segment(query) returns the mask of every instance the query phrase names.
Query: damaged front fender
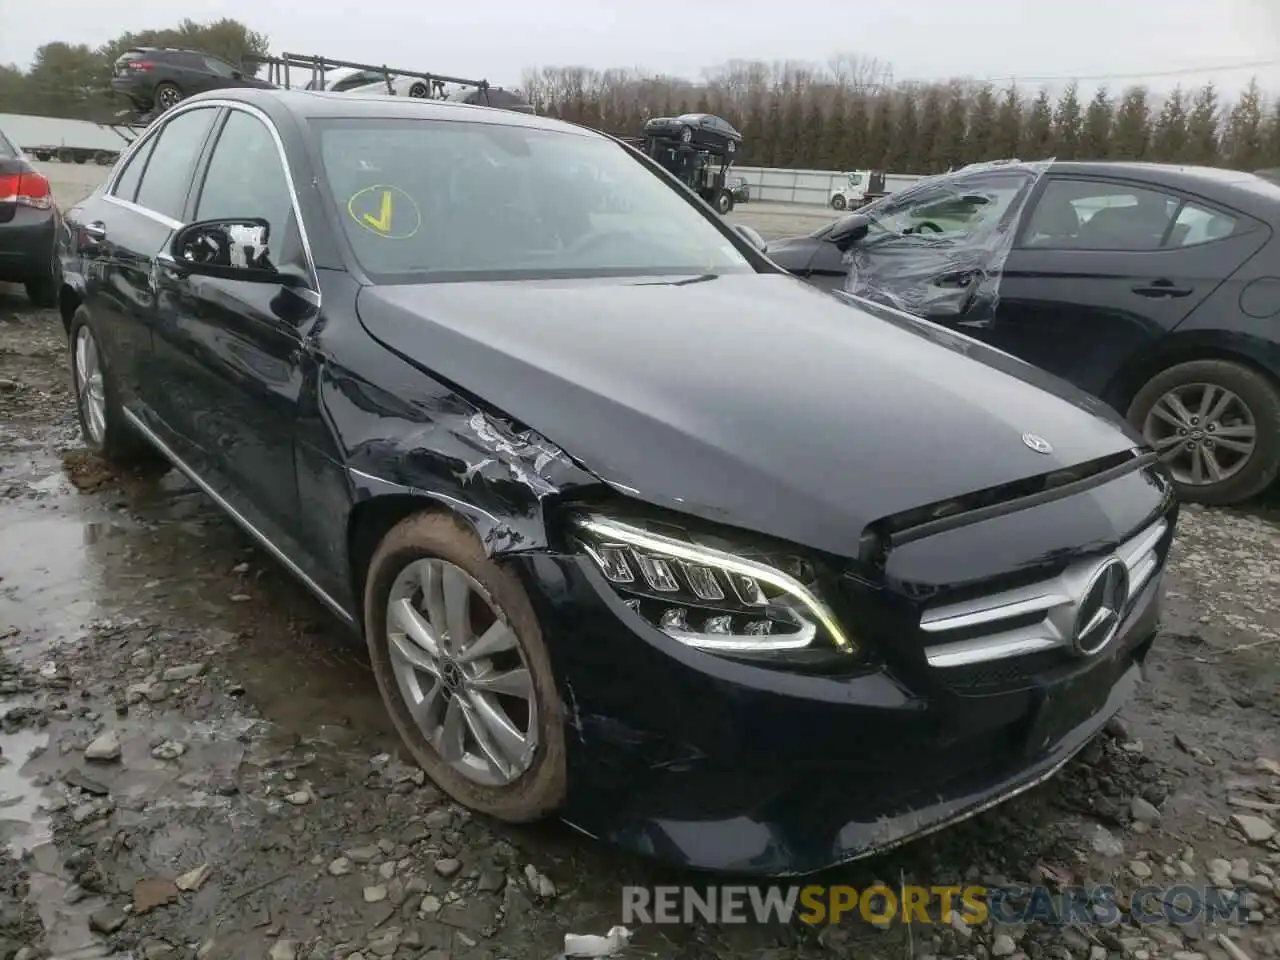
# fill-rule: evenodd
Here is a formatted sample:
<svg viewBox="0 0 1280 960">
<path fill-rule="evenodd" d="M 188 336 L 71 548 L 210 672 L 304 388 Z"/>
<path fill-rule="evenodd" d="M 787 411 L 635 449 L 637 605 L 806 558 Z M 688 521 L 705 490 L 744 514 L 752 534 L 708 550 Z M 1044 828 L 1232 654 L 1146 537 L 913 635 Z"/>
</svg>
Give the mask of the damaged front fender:
<svg viewBox="0 0 1280 960">
<path fill-rule="evenodd" d="M 493 412 L 483 410 L 422 374 L 409 377 L 395 393 L 348 374 L 331 374 L 321 381 L 321 398 L 345 449 L 345 460 L 356 504 L 384 496 L 412 496 L 434 501 L 468 520 L 490 555 L 547 548 L 545 504 L 569 490 L 598 485 L 601 481 L 541 435 Z"/>
</svg>

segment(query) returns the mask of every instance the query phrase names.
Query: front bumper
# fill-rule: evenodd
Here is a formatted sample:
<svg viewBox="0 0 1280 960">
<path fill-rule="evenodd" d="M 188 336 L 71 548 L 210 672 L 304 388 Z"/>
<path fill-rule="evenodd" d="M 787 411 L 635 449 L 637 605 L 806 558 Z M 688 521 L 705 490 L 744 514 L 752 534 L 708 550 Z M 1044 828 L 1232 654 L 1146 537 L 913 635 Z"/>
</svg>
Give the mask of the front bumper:
<svg viewBox="0 0 1280 960">
<path fill-rule="evenodd" d="M 1025 677 L 1011 687 L 975 695 L 972 688 L 930 689 L 891 665 L 844 678 L 808 676 L 749 666 L 688 649 L 655 630 L 624 606 L 593 567 L 574 557 L 539 555 L 513 560 L 531 591 L 554 664 L 566 713 L 569 797 L 563 818 L 580 831 L 644 855 L 685 867 L 749 875 L 802 875 L 884 851 L 983 811 L 1048 779 L 1085 745 L 1132 694 L 1158 624 L 1159 575 L 1149 580 L 1135 597 L 1116 638 L 1101 655 Z"/>
<path fill-rule="evenodd" d="M 13 205 L 14 209 L 12 219 L 0 221 L 0 281 L 18 283 L 52 276 L 55 243 L 58 225 L 58 216 L 55 209 L 43 210 Z"/>
</svg>

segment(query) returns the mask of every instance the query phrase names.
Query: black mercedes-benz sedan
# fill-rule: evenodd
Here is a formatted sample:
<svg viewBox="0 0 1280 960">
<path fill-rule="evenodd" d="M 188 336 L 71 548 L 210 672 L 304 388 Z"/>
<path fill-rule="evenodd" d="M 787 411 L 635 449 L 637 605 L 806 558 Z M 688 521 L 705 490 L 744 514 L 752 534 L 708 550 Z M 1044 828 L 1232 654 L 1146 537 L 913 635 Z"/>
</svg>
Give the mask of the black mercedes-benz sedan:
<svg viewBox="0 0 1280 960">
<path fill-rule="evenodd" d="M 1049 777 L 1091 739 L 1132 692 L 1156 630 L 1161 574 L 1178 512 L 1171 481 L 1140 438 L 1101 404 L 1010 356 L 903 314 L 820 292 L 773 266 L 749 239 L 637 150 L 575 125 L 478 106 L 349 94 L 240 90 L 196 96 L 173 108 L 128 150 L 101 189 L 69 212 L 61 298 L 85 443 L 108 459 L 161 456 L 181 470 L 366 642 L 378 685 L 407 750 L 446 793 L 475 810 L 515 823 L 557 814 L 583 832 L 677 864 L 761 874 L 797 874 L 867 855 L 977 813 Z"/>
<path fill-rule="evenodd" d="M 1020 357 L 1101 398 L 1126 416 L 1167 464 L 1184 502 L 1238 504 L 1274 483 L 1280 470 L 1280 184 L 1264 175 L 1205 168 L 1121 162 L 1009 163 L 973 165 L 886 198 L 846 218 L 858 226 L 830 224 L 808 236 L 771 241 L 767 253 L 778 265 L 822 287 L 897 305 Z"/>
</svg>

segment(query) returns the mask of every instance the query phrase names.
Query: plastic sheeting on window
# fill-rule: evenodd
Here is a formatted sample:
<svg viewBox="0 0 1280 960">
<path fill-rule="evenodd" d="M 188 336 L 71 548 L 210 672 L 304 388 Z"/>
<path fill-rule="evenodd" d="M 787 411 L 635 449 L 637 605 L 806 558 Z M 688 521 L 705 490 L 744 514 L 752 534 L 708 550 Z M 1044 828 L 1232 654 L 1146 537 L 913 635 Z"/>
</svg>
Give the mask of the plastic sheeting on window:
<svg viewBox="0 0 1280 960">
<path fill-rule="evenodd" d="M 955 173 L 928 178 L 856 211 L 870 220 L 869 232 L 844 255 L 849 268 L 845 292 L 927 319 L 943 322 L 963 317 L 966 322 L 991 321 L 998 305 L 1000 278 L 1030 196 L 1053 160 L 1031 163 L 974 165 Z"/>
</svg>

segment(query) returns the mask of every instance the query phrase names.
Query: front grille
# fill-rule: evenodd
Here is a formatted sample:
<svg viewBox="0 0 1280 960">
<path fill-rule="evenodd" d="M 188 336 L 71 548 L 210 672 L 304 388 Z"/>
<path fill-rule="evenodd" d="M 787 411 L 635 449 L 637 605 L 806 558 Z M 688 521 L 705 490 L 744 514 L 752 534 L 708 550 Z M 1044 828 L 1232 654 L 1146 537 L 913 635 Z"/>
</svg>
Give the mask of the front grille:
<svg viewBox="0 0 1280 960">
<path fill-rule="evenodd" d="M 976 662 L 938 670 L 939 675 L 945 684 L 955 692 L 965 694 L 983 694 L 1028 686 L 1032 677 L 1052 673 L 1070 665 L 1073 659 L 1065 648 L 1054 648 L 1017 657 Z"/>
<path fill-rule="evenodd" d="M 1157 574 L 1161 563 L 1160 545 L 1169 527 L 1163 518 L 1120 546 L 1111 556 L 1076 562 L 1051 579 L 927 609 L 921 617 L 921 629 L 926 639 L 925 657 L 931 666 L 944 670 L 1056 651 L 1067 651 L 1075 641 L 1076 622 L 1082 600 L 1096 574 L 1111 557 L 1119 559 L 1127 569 L 1129 588 L 1124 608 L 1119 615 L 1123 617 L 1142 588 Z"/>
</svg>

